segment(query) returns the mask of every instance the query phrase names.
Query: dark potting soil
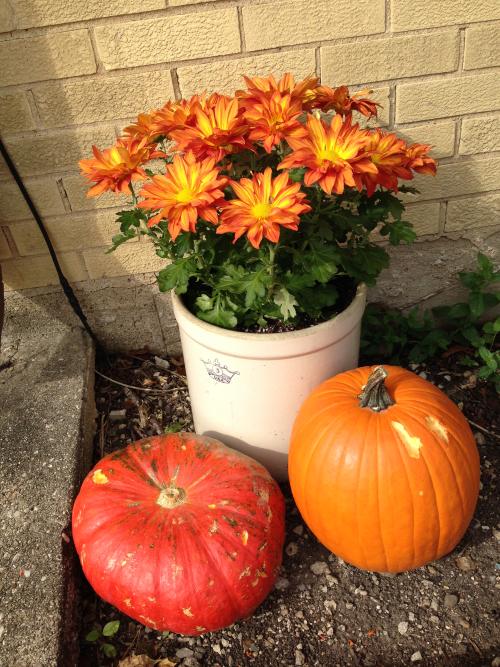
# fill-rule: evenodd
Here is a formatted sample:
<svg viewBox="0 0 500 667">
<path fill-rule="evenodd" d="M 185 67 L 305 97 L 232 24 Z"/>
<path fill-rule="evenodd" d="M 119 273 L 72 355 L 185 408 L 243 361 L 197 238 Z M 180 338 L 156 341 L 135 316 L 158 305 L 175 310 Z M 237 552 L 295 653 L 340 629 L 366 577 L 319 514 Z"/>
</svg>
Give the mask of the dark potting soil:
<svg viewBox="0 0 500 667">
<path fill-rule="evenodd" d="M 452 358 L 438 358 L 428 365 L 412 366 L 412 370 L 438 385 L 456 402 L 470 422 L 480 451 L 482 472 L 480 498 L 472 524 L 459 546 L 447 557 L 411 572 L 389 576 L 362 571 L 350 566 L 321 546 L 303 523 L 286 484 L 282 487 L 287 503 L 287 533 L 282 571 L 273 592 L 250 618 L 221 631 L 194 638 L 151 630 L 123 615 L 96 596 L 86 582 L 82 582 L 81 666 L 168 667 L 177 664 L 186 667 L 213 667 L 378 666 L 488 667 L 500 665 L 499 631 L 500 595 L 498 466 L 500 457 L 500 414 L 497 396 L 491 387 L 456 365 Z M 160 360 L 144 353 L 112 357 L 97 370 L 128 386 L 119 385 L 96 375 L 96 400 L 99 413 L 95 449 L 95 460 L 133 440 L 170 429 L 192 430 L 190 405 L 181 359 Z M 85 642 L 85 635 L 97 625 L 120 619 L 119 632 L 108 640 L 118 652 L 115 658 L 105 656 L 100 643 Z"/>
</svg>

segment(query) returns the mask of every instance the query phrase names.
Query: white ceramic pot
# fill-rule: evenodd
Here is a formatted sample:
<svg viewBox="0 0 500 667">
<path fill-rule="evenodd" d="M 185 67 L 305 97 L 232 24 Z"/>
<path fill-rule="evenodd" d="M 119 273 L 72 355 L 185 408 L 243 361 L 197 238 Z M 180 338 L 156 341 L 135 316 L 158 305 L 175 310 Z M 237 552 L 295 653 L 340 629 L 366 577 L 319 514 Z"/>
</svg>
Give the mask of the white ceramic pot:
<svg viewBox="0 0 500 667">
<path fill-rule="evenodd" d="M 312 327 L 291 332 L 268 334 L 244 333 L 220 328 L 200 320 L 187 309 L 176 294 L 172 293 L 173 309 L 179 326 L 196 433 L 214 437 L 256 459 L 266 466 L 274 477 L 280 481 L 287 479 L 287 463 L 290 432 L 298 410 L 313 388 L 329 377 L 357 366 L 358 362 L 361 321 L 366 301 L 366 285 L 360 285 L 353 301 L 344 311 L 330 320 Z"/>
</svg>

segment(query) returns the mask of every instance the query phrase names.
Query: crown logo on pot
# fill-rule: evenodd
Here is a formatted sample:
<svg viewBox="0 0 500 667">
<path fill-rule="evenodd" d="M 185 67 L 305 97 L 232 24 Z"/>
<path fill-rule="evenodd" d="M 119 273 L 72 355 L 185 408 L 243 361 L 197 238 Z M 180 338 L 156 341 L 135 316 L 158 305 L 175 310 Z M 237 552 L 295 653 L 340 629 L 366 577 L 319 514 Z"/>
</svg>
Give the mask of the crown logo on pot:
<svg viewBox="0 0 500 667">
<path fill-rule="evenodd" d="M 239 375 L 239 371 L 230 371 L 226 366 L 221 364 L 218 359 L 210 360 L 206 360 L 206 361 L 202 359 L 203 363 L 204 363 L 208 373 L 212 378 L 218 382 L 226 384 L 230 383 L 234 375 Z"/>
</svg>

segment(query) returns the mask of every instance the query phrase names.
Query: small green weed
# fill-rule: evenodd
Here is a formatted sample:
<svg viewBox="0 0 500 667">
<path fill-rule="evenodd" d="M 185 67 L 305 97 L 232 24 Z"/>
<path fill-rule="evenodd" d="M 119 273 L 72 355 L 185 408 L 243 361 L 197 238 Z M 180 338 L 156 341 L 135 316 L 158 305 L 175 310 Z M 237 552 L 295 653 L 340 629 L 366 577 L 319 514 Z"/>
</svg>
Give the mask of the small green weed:
<svg viewBox="0 0 500 667">
<path fill-rule="evenodd" d="M 491 291 L 494 284 L 500 282 L 500 270 L 495 270 L 493 264 L 489 258 L 479 252 L 476 271 L 458 273 L 459 279 L 469 292 L 467 301 L 448 306 L 440 306 L 428 311 L 421 311 L 416 307 L 408 313 L 374 304 L 368 305 L 363 322 L 361 352 L 364 357 L 399 364 L 410 362 L 423 362 L 446 350 L 456 351 L 458 363 L 473 368 L 477 377 L 490 381 L 500 394 L 500 343 L 497 339 L 500 329 L 500 317 L 484 323 L 484 316 L 487 310 L 500 303 L 500 291 Z"/>
<path fill-rule="evenodd" d="M 96 643 L 103 654 L 107 657 L 112 658 L 116 657 L 117 653 L 116 647 L 110 642 L 110 638 L 114 637 L 118 631 L 120 626 L 120 620 L 113 620 L 108 622 L 101 629 L 101 625 L 97 625 L 85 636 L 85 640 L 90 643 Z"/>
</svg>

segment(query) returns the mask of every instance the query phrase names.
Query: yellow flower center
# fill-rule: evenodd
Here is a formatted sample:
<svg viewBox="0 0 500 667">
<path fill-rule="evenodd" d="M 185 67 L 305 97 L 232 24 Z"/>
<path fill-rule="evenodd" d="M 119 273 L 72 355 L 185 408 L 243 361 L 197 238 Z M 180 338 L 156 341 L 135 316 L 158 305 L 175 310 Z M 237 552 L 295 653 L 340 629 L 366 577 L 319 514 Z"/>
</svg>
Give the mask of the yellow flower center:
<svg viewBox="0 0 500 667">
<path fill-rule="evenodd" d="M 176 194 L 176 200 L 180 203 L 187 203 L 191 201 L 195 198 L 195 195 L 193 191 L 187 188 L 185 188 L 181 190 Z"/>
<path fill-rule="evenodd" d="M 251 210 L 251 214 L 257 219 L 264 219 L 269 217 L 273 208 L 272 205 L 266 202 L 259 202 L 253 206 Z"/>
<path fill-rule="evenodd" d="M 351 156 L 349 151 L 343 150 L 339 150 L 338 148 L 330 147 L 325 147 L 318 152 L 318 157 L 319 161 L 327 160 L 333 162 L 339 160 L 343 160 Z"/>
</svg>

